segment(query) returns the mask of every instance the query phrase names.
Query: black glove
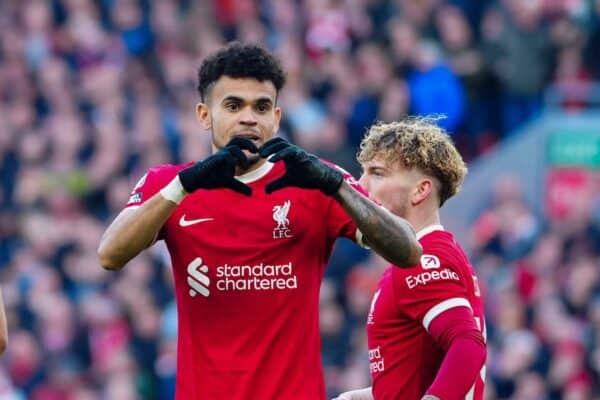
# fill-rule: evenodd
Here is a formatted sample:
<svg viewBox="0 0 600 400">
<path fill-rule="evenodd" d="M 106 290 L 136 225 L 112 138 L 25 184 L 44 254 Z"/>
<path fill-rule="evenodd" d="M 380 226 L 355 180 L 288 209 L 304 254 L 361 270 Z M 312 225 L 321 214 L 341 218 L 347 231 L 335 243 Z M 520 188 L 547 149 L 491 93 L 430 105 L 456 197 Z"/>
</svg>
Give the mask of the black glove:
<svg viewBox="0 0 600 400">
<path fill-rule="evenodd" d="M 258 151 L 260 156 L 265 158 L 272 154 L 274 154 L 268 161 L 275 162 L 280 160 L 284 161 L 286 168 L 286 173 L 280 178 L 270 183 L 266 186 L 265 191 L 269 194 L 277 190 L 290 186 L 311 189 L 318 189 L 328 195 L 336 194 L 344 179 L 342 172 L 330 167 L 321 161 L 314 155 L 307 152 L 299 147 L 288 142 L 281 138 L 274 138 L 265 143 Z"/>
<path fill-rule="evenodd" d="M 191 193 L 198 189 L 229 188 L 245 195 L 250 196 L 252 192 L 251 188 L 235 178 L 235 167 L 239 166 L 246 170 L 251 163 L 243 152 L 243 149 L 256 153 L 258 150 L 255 144 L 251 141 L 245 138 L 239 137 L 235 137 L 223 148 L 209 157 L 179 172 L 179 177 L 183 187 L 186 192 Z"/>
</svg>

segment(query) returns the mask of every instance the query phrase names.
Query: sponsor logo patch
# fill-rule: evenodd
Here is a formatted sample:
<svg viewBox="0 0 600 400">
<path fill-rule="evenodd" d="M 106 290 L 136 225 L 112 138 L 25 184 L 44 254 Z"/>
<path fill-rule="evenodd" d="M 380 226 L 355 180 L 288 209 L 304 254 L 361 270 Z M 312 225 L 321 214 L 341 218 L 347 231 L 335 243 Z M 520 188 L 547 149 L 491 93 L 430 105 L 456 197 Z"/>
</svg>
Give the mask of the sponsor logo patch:
<svg viewBox="0 0 600 400">
<path fill-rule="evenodd" d="M 189 293 L 191 297 L 195 297 L 198 293 L 205 297 L 208 297 L 210 293 L 209 287 L 210 283 L 210 279 L 207 274 L 209 270 L 207 265 L 203 265 L 202 258 L 198 257 L 188 265 L 187 271 L 188 275 L 187 282 L 190 287 Z"/>
<path fill-rule="evenodd" d="M 135 193 L 130 196 L 128 201 L 127 204 L 135 204 L 141 202 L 142 198 L 142 193 Z"/>
<path fill-rule="evenodd" d="M 431 282 L 443 280 L 451 280 L 460 281 L 460 278 L 458 274 L 452 270 L 447 268 L 441 270 L 429 271 L 422 272 L 418 274 L 414 275 L 410 275 L 405 278 L 406 283 L 409 289 L 412 289 L 420 285 L 426 285 Z"/>
<path fill-rule="evenodd" d="M 425 254 L 421 256 L 421 265 L 423 269 L 430 269 L 439 268 L 441 264 L 439 258 L 437 257 L 438 256 Z"/>
<path fill-rule="evenodd" d="M 281 290 L 298 289 L 298 278 L 294 272 L 292 263 L 282 264 L 266 264 L 262 263 L 251 265 L 234 265 L 226 264 L 215 267 L 210 267 L 210 271 L 214 271 L 209 277 L 209 266 L 204 264 L 202 258 L 197 257 L 188 265 L 187 270 L 188 275 L 187 282 L 190 288 L 189 295 L 194 298 L 198 293 L 207 298 L 212 290 L 223 291 L 248 291 Z"/>
</svg>

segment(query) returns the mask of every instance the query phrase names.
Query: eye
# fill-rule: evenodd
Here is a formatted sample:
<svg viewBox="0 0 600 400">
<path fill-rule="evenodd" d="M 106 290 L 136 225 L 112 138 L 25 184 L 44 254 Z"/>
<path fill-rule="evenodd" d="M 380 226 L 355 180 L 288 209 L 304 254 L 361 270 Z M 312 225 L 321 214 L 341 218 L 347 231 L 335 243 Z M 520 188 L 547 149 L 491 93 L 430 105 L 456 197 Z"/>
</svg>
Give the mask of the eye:
<svg viewBox="0 0 600 400">
<path fill-rule="evenodd" d="M 238 103 L 234 102 L 230 102 L 225 104 L 225 108 L 229 111 L 234 112 L 239 110 L 240 109 L 240 105 Z"/>
<path fill-rule="evenodd" d="M 266 103 L 259 103 L 258 105 L 257 103 L 256 110 L 260 113 L 265 113 L 269 111 L 271 107 L 270 104 Z"/>
</svg>

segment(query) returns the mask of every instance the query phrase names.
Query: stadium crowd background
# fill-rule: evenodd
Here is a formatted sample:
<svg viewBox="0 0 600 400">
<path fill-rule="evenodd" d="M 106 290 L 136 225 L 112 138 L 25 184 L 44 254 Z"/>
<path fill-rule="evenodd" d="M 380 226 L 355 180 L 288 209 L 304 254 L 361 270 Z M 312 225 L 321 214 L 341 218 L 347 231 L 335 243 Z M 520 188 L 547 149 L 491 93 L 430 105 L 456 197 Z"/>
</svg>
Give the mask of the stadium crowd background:
<svg viewBox="0 0 600 400">
<path fill-rule="evenodd" d="M 8 313 L 10 347 L 0 363 L 0 399 L 62 400 L 67 399 L 171 399 L 173 394 L 176 350 L 176 319 L 168 255 L 159 244 L 117 273 L 102 271 L 95 257 L 100 234 L 111 218 L 122 208 L 135 182 L 151 165 L 200 159 L 209 153 L 209 139 L 194 119 L 196 69 L 204 55 L 232 39 L 261 42 L 282 58 L 289 80 L 279 100 L 285 113 L 281 135 L 359 175 L 354 153 L 366 127 L 376 120 L 395 120 L 409 114 L 445 114 L 441 122 L 453 136 L 468 161 L 492 148 L 542 111 L 542 92 L 550 85 L 589 84 L 600 76 L 600 1 L 570 0 L 443 1 L 439 0 L 223 0 L 219 1 L 165 0 L 1 0 L 0 13 L 0 281 Z M 597 202 L 583 200 L 569 218 L 551 221 L 522 199 L 519 177 L 503 177 L 489 186 L 489 207 L 473 219 L 471 236 L 460 239 L 470 251 L 486 293 L 489 349 L 487 399 L 600 399 L 600 215 Z M 369 384 L 364 322 L 377 279 L 386 263 L 344 241 L 337 244 L 322 290 L 321 324 L 326 381 L 330 394 Z M 585 104 L 566 99 L 563 107 L 575 113 Z"/>
</svg>

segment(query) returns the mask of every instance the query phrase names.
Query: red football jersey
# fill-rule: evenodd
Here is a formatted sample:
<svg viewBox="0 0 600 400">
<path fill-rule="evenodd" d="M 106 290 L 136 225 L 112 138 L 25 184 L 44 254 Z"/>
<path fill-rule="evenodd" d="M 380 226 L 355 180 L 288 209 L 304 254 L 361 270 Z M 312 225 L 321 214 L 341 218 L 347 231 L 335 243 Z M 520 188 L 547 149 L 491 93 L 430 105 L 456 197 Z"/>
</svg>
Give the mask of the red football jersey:
<svg viewBox="0 0 600 400">
<path fill-rule="evenodd" d="M 437 316 L 449 309 L 463 306 L 471 309 L 476 325 L 485 333 L 482 298 L 473 268 L 463 251 L 450 232 L 444 231 L 440 225 L 434 225 L 416 234 L 424 250 L 420 266 L 404 269 L 392 265 L 383 273 L 373 298 L 367 324 L 370 369 L 373 385 L 373 395 L 376 400 L 400 399 L 420 400 L 434 380 L 445 354 L 428 333 L 428 327 Z M 465 399 L 483 400 L 485 366 Z"/>
<path fill-rule="evenodd" d="M 285 167 L 282 162 L 274 164 L 267 162 L 258 169 L 238 178 L 254 190 L 252 196 L 248 197 L 228 189 L 200 190 L 186 196 L 167 221 L 158 237 L 166 241 L 172 260 L 178 311 L 178 353 L 176 398 L 180 400 L 285 399 L 312 400 L 326 398 L 320 358 L 320 343 L 318 311 L 320 286 L 326 264 L 336 238 L 342 236 L 355 240 L 356 226 L 340 205 L 332 198 L 317 190 L 286 188 L 267 195 L 264 190 L 266 185 L 284 174 Z M 154 167 L 136 186 L 128 202 L 129 207 L 141 204 L 170 182 L 185 165 Z M 345 179 L 356 187 L 356 182 L 349 174 Z"/>
</svg>

